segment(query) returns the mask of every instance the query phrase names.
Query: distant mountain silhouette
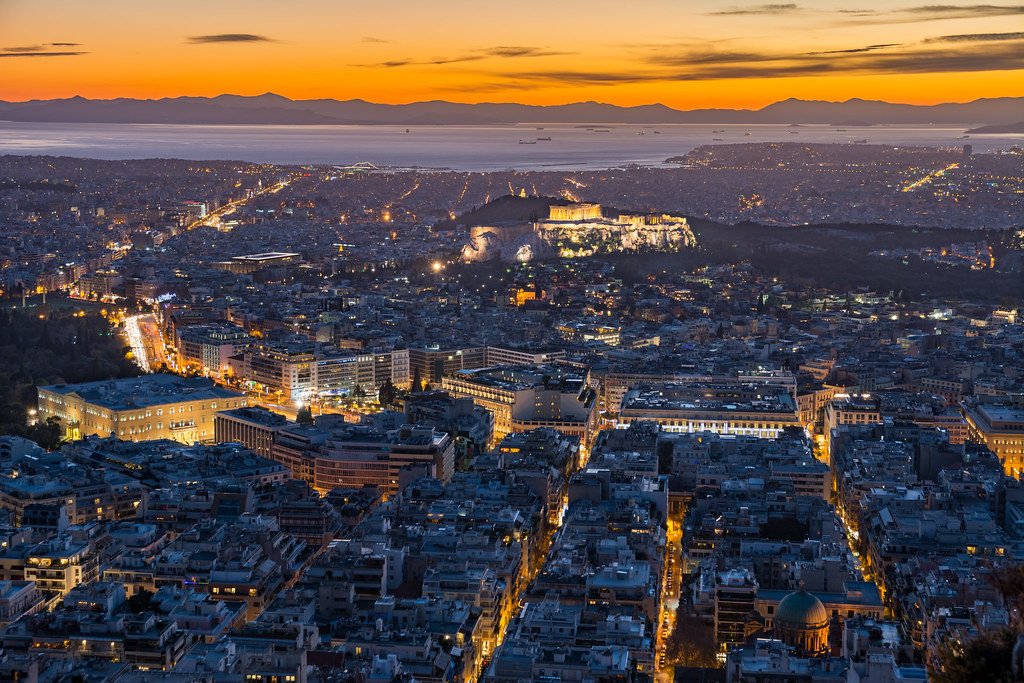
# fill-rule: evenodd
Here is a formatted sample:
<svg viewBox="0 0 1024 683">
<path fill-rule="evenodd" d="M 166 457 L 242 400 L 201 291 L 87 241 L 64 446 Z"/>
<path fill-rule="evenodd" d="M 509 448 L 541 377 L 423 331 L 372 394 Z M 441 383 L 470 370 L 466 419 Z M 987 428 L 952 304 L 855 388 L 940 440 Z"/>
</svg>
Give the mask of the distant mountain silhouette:
<svg viewBox="0 0 1024 683">
<path fill-rule="evenodd" d="M 20 102 L 0 102 L 0 120 L 27 122 L 307 125 L 324 124 L 463 125 L 540 124 L 546 123 L 651 125 L 677 123 L 722 124 L 790 124 L 799 123 L 847 125 L 903 124 L 1004 125 L 1019 122 L 1024 105 L 1024 97 L 981 99 L 972 102 L 931 105 L 909 105 L 857 99 L 835 102 L 787 99 L 757 110 L 703 109 L 684 111 L 657 104 L 628 107 L 592 102 L 550 106 L 538 106 L 507 103 L 462 104 L 435 100 L 401 105 L 378 104 L 356 99 L 343 101 L 331 99 L 294 100 L 272 93 L 255 96 L 221 95 L 214 97 L 181 97 L 150 100 L 129 99 L 93 100 L 80 97 Z"/>
<path fill-rule="evenodd" d="M 983 126 L 965 131 L 970 134 L 1024 134 L 1024 121 L 1008 124 L 1004 125 L 1000 124 Z"/>
</svg>

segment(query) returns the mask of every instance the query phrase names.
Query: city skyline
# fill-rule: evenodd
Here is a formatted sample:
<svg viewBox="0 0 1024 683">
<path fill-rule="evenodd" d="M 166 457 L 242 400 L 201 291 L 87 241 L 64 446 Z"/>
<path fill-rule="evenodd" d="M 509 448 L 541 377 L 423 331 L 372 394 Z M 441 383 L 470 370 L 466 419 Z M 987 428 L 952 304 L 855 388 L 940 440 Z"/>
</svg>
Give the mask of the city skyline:
<svg viewBox="0 0 1024 683">
<path fill-rule="evenodd" d="M 0 680 L 51 683 L 967 683 L 1023 681 L 1024 591 L 1024 4 L 954 0 L 564 0 L 553 2 L 254 0 L 0 0 Z"/>
<path fill-rule="evenodd" d="M 462 102 L 514 102 L 546 105 L 589 100 L 629 106 L 658 102 L 675 108 L 757 108 L 788 97 L 836 101 L 853 97 L 919 104 L 1019 95 L 1024 66 L 1024 6 L 1010 4 L 898 5 L 874 1 L 848 6 L 833 2 L 715 4 L 650 0 L 631 6 L 609 2 L 563 2 L 551 7 L 531 0 L 512 7 L 481 7 L 452 0 L 423 6 L 395 0 L 370 7 L 310 1 L 284 7 L 268 3 L 219 2 L 211 6 L 186 1 L 169 7 L 120 2 L 81 4 L 58 0 L 34 3 L 9 0 L 0 4 L 0 57 L 6 73 L 0 99 L 11 101 L 81 96 L 90 98 L 212 96 L 227 92 L 246 95 L 274 92 L 294 99 L 329 98 L 395 103 L 435 100 Z"/>
</svg>

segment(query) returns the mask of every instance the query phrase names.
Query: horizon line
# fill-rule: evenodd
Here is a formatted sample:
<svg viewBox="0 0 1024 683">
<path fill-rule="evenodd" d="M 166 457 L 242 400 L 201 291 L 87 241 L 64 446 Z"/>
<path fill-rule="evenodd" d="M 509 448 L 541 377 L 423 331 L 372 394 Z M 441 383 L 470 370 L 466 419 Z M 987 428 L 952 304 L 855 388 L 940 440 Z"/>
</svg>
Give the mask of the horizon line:
<svg viewBox="0 0 1024 683">
<path fill-rule="evenodd" d="M 116 100 L 129 100 L 141 102 L 157 102 L 167 100 L 188 99 L 212 100 L 221 97 L 235 97 L 253 99 L 270 96 L 279 98 L 295 103 L 323 101 L 344 102 L 361 102 L 372 105 L 397 107 L 436 103 L 470 106 L 487 105 L 532 107 L 537 108 L 550 108 L 586 104 L 615 107 L 628 110 L 652 107 L 663 107 L 673 111 L 686 112 L 713 110 L 755 112 L 773 105 L 790 101 L 807 103 L 844 104 L 854 101 L 904 106 L 923 107 L 970 104 L 988 100 L 1011 99 L 1024 99 L 1024 93 L 1017 95 L 985 96 L 962 101 L 950 100 L 939 101 L 926 104 L 851 97 L 844 100 L 806 99 L 793 96 L 772 100 L 758 107 L 740 108 L 724 106 L 708 106 L 685 109 L 659 102 L 630 105 L 623 105 L 605 101 L 589 100 L 567 101 L 555 104 L 532 104 L 510 101 L 489 101 L 463 102 L 454 100 L 438 99 L 415 100 L 403 102 L 378 102 L 356 97 L 340 99 L 336 97 L 315 97 L 298 99 L 270 91 L 250 95 L 225 92 L 216 95 L 167 95 L 159 97 L 143 97 L 119 96 L 102 98 L 85 96 L 78 94 L 64 97 L 36 98 L 24 100 L 8 100 L 0 97 L 0 102 L 8 104 L 24 104 L 61 101 L 79 99 L 91 102 L 112 102 Z"/>
</svg>

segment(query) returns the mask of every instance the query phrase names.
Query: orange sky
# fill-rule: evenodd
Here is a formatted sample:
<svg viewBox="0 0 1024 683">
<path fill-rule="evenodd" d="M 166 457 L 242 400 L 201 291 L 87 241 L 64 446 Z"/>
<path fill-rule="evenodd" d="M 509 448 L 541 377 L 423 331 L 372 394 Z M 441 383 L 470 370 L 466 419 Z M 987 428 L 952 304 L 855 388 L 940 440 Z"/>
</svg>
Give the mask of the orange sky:
<svg viewBox="0 0 1024 683">
<path fill-rule="evenodd" d="M 628 105 L 658 102 L 682 109 L 706 107 L 756 107 L 789 97 L 835 100 L 855 97 L 922 104 L 1024 94 L 1024 5 L 900 3 L 867 0 L 853 4 L 820 1 L 763 3 L 696 2 L 687 0 L 523 0 L 499 3 L 486 0 L 278 0 L 176 0 L 172 3 L 130 0 L 0 0 L 0 100 L 82 96 L 95 98 L 277 93 L 294 98 L 326 97 L 396 103 L 433 99 L 469 102 L 504 101 L 545 104 L 592 100 Z"/>
</svg>

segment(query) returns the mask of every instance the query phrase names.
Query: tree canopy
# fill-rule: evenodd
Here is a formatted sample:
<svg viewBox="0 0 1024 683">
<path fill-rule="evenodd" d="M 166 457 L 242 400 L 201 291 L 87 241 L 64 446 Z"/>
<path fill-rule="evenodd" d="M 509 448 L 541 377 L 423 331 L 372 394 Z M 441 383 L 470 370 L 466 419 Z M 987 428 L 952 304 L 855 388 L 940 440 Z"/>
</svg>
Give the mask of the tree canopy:
<svg viewBox="0 0 1024 683">
<path fill-rule="evenodd" d="M 120 336 L 107 320 L 98 314 L 77 315 L 70 311 L 11 309 L 0 307 L 0 435 L 24 436 L 51 450 L 60 443 L 61 427 L 53 420 L 38 422 L 30 419 L 30 413 L 37 405 L 37 387 L 51 384 L 84 382 L 138 375 L 140 370 L 126 357 L 128 350 Z"/>
</svg>

